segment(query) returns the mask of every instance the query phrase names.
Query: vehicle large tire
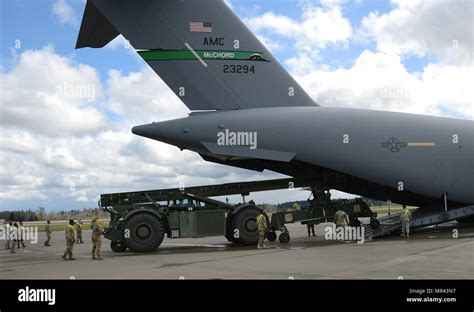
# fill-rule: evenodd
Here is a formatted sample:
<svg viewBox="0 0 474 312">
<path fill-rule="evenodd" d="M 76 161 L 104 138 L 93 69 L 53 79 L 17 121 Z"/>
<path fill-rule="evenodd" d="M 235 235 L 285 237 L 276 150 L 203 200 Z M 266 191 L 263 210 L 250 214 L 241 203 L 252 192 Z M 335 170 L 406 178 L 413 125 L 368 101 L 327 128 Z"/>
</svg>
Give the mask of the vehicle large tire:
<svg viewBox="0 0 474 312">
<path fill-rule="evenodd" d="M 267 237 L 268 241 L 272 242 L 276 240 L 277 239 L 277 235 L 276 232 L 271 231 L 267 233 Z"/>
<path fill-rule="evenodd" d="M 153 215 L 148 213 L 139 213 L 126 220 L 125 229 L 129 231 L 129 237 L 127 237 L 126 232 L 124 240 L 127 247 L 134 252 L 150 252 L 157 249 L 163 241 L 165 232 L 163 223 L 160 219 Z"/>
<path fill-rule="evenodd" d="M 225 236 L 228 241 L 234 243 L 239 243 L 239 242 L 238 238 L 235 238 L 234 235 L 234 230 L 232 226 L 232 222 L 234 217 L 229 211 L 226 222 L 226 234 Z"/>
<path fill-rule="evenodd" d="M 280 243 L 288 243 L 290 240 L 290 236 L 288 232 L 283 232 L 279 235 L 279 239 Z"/>
<path fill-rule="evenodd" d="M 254 206 L 249 206 L 242 209 L 235 214 L 232 220 L 232 234 L 237 228 L 239 235 L 238 242 L 244 245 L 248 245 L 249 246 L 253 245 L 257 245 L 259 237 L 256 219 L 261 211 L 260 209 Z"/>
<path fill-rule="evenodd" d="M 122 252 L 126 251 L 127 247 L 124 242 L 121 242 L 111 241 L 110 246 L 112 250 L 112 251 L 117 252 Z"/>
</svg>

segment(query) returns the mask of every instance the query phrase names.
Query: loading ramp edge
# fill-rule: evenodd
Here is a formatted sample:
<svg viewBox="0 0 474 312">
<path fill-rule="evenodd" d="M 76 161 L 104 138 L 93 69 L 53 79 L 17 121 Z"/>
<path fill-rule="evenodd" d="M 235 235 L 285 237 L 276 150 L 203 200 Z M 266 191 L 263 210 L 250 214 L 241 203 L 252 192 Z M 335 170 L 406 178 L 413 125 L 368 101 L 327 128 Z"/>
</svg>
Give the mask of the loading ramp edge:
<svg viewBox="0 0 474 312">
<path fill-rule="evenodd" d="M 445 211 L 434 214 L 423 216 L 414 217 L 410 222 L 410 229 L 417 229 L 452 221 L 465 217 L 474 216 L 474 205 L 472 205 Z M 365 238 L 366 240 L 391 235 L 401 229 L 401 224 L 400 217 L 401 213 L 397 213 L 389 216 L 384 216 L 378 219 L 380 222 L 380 227 L 373 230 L 369 224 L 364 224 Z"/>
</svg>

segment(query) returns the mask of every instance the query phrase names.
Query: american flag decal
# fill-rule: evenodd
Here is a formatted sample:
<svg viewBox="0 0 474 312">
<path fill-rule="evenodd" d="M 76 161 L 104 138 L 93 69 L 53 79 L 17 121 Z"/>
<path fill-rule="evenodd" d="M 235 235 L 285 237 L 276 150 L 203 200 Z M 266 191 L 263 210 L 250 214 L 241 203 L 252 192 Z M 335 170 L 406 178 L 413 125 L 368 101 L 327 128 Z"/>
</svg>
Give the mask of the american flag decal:
<svg viewBox="0 0 474 312">
<path fill-rule="evenodd" d="M 210 22 L 195 21 L 191 21 L 189 24 L 189 31 L 192 32 L 211 33 L 212 31 L 212 23 Z"/>
</svg>

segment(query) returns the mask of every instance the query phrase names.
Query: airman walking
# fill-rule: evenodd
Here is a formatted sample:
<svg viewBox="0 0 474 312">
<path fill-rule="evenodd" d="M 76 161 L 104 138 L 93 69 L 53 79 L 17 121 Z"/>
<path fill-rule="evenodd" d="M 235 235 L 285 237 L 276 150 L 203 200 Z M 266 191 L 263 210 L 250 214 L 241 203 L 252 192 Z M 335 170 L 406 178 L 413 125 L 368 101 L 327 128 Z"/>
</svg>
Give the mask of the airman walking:
<svg viewBox="0 0 474 312">
<path fill-rule="evenodd" d="M 25 228 L 22 221 L 20 221 L 18 227 L 18 232 L 17 245 L 18 249 L 21 249 L 26 247 L 25 242 L 24 244 L 24 239 L 26 234 L 25 232 Z"/>
<path fill-rule="evenodd" d="M 400 217 L 401 221 L 402 229 L 401 235 L 402 237 L 407 236 L 405 237 L 409 238 L 410 230 L 411 211 L 405 206 L 407 205 L 403 205 L 403 209 Z"/>
<path fill-rule="evenodd" d="M 346 212 L 342 210 L 338 210 L 334 215 L 334 222 L 336 225 L 336 227 L 344 227 L 348 225 L 349 223 L 349 221 L 348 216 Z"/>
<path fill-rule="evenodd" d="M 10 226 L 10 238 L 9 236 L 10 242 L 10 248 L 11 246 L 10 252 L 12 253 L 16 253 L 15 249 L 16 241 L 18 237 L 18 224 L 14 222 L 13 226 Z"/>
<path fill-rule="evenodd" d="M 10 222 L 5 221 L 4 223 L 5 225 L 5 232 L 7 236 L 6 238 L 6 242 L 5 249 L 9 249 L 11 248 L 10 243 L 10 235 L 12 223 Z"/>
<path fill-rule="evenodd" d="M 47 238 L 48 239 L 44 242 L 44 246 L 51 246 L 50 243 L 52 231 L 51 223 L 50 220 L 47 220 L 47 223 L 45 227 L 45 231 Z"/>
<path fill-rule="evenodd" d="M 75 260 L 75 258 L 73 258 L 73 249 L 75 241 L 75 239 L 74 220 L 71 219 L 66 227 L 65 231 L 66 237 L 66 249 L 62 258 L 66 261 L 71 260 Z"/>
<path fill-rule="evenodd" d="M 81 244 L 84 243 L 82 237 L 82 226 L 83 222 L 80 220 L 78 220 L 78 221 L 75 226 L 76 226 L 77 238 L 77 244 Z"/>
<path fill-rule="evenodd" d="M 257 217 L 257 225 L 259 236 L 258 244 L 257 248 L 260 249 L 264 249 L 268 248 L 265 246 L 265 238 L 267 226 L 266 218 L 264 213 L 262 210 L 259 215 Z"/>
<path fill-rule="evenodd" d="M 92 260 L 101 260 L 105 259 L 100 255 L 100 250 L 101 246 L 103 229 L 101 225 L 100 225 L 98 221 L 98 217 L 95 217 L 92 221 L 91 225 L 92 233 L 91 237 L 92 239 Z"/>
</svg>

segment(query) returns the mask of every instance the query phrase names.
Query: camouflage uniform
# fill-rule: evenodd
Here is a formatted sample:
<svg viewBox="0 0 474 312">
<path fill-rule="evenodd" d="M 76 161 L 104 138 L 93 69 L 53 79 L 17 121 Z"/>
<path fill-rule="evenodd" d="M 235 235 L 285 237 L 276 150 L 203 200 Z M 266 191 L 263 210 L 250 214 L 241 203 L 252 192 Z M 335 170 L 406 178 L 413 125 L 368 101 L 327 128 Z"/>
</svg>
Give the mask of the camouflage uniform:
<svg viewBox="0 0 474 312">
<path fill-rule="evenodd" d="M 82 226 L 80 222 L 79 221 L 76 225 L 77 239 L 77 243 L 79 244 L 83 243 L 82 234 Z"/>
<path fill-rule="evenodd" d="M 408 208 L 405 207 L 402 212 L 401 216 L 400 216 L 402 228 L 402 231 L 401 236 L 404 236 L 409 237 L 410 230 L 410 226 L 411 212 Z"/>
<path fill-rule="evenodd" d="M 74 260 L 72 252 L 73 252 L 73 249 L 75 241 L 75 234 L 74 227 L 70 224 L 68 224 L 65 231 L 66 235 L 66 241 L 67 247 L 64 253 L 63 258 L 64 260 L 68 260 L 67 257 L 69 254 L 69 260 Z"/>
<path fill-rule="evenodd" d="M 341 210 L 338 210 L 334 215 L 334 221 L 337 227 L 345 227 L 348 223 L 348 217 L 345 211 Z"/>
<path fill-rule="evenodd" d="M 265 243 L 266 225 L 267 227 L 265 215 L 262 213 L 260 213 L 257 217 L 257 224 L 259 235 L 259 239 L 257 248 L 259 249 L 263 249 L 266 248 Z"/>
<path fill-rule="evenodd" d="M 18 249 L 23 248 L 27 247 L 26 246 L 24 242 L 25 234 L 25 227 L 21 224 L 19 224 L 18 227 L 18 234 L 17 243 Z"/>
<path fill-rule="evenodd" d="M 92 248 L 92 260 L 101 260 L 103 259 L 101 255 L 100 256 L 100 251 L 102 239 L 102 235 L 103 229 L 101 225 L 95 220 L 91 223 L 92 235 L 91 235 L 93 247 Z"/>
<path fill-rule="evenodd" d="M 15 248 L 18 233 L 18 229 L 15 225 L 10 227 L 10 247 L 11 253 L 16 253 Z"/>
<path fill-rule="evenodd" d="M 50 224 L 48 224 L 45 226 L 45 230 L 47 238 L 47 239 L 44 244 L 46 246 L 51 246 L 50 243 L 52 231 L 52 228 Z"/>
<path fill-rule="evenodd" d="M 5 222 L 5 230 L 7 235 L 5 249 L 9 249 L 11 248 L 10 243 L 10 239 L 11 225 L 9 223 Z"/>
</svg>

